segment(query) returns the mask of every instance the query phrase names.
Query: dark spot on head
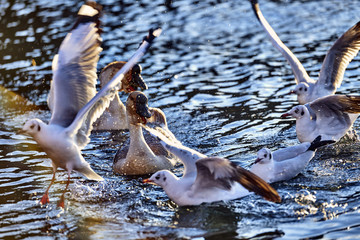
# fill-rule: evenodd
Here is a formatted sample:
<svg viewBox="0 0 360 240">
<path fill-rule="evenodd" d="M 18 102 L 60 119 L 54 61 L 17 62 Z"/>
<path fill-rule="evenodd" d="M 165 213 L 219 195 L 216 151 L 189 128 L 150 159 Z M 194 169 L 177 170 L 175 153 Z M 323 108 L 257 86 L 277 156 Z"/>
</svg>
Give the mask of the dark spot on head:
<svg viewBox="0 0 360 240">
<path fill-rule="evenodd" d="M 38 125 L 38 131 L 42 130 L 41 129 L 40 125 Z"/>
<path fill-rule="evenodd" d="M 166 177 L 165 178 L 164 176 L 163 181 L 166 181 Z"/>
<path fill-rule="evenodd" d="M 304 88 L 305 93 L 307 90 L 307 88 Z"/>
<path fill-rule="evenodd" d="M 273 154 L 269 153 L 269 158 L 272 159 L 272 155 Z"/>
</svg>

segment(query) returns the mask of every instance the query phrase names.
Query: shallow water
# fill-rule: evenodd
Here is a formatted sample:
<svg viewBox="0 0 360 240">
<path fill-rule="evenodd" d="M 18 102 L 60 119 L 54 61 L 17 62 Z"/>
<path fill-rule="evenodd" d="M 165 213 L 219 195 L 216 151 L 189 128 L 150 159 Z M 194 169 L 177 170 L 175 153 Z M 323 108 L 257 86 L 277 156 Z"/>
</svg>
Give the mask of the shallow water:
<svg viewBox="0 0 360 240">
<path fill-rule="evenodd" d="M 140 177 L 125 177 L 114 174 L 111 167 L 113 157 L 128 135 L 125 131 L 92 133 L 90 144 L 84 149 L 84 157 L 98 173 L 107 180 L 103 183 L 89 181 L 74 173 L 66 199 L 66 207 L 64 211 L 55 206 L 65 185 L 66 172 L 59 171 L 57 180 L 50 191 L 50 204 L 43 208 L 38 203 L 52 177 L 50 160 L 31 138 L 15 134 L 26 120 L 35 117 L 48 121 L 50 117 L 46 102 L 51 76 L 51 61 L 65 35 L 71 27 L 74 17 L 82 2 L 64 1 L 21 1 L 0 0 L 0 11 L 0 99 L 0 239 L 22 238 L 37 239 L 45 238 L 122 239 L 162 238 L 169 239 L 195 238 L 218 239 L 244 238 L 263 239 L 273 238 L 296 239 L 302 238 L 351 239 L 360 238 L 360 171 L 359 166 L 360 144 L 345 142 L 321 149 L 306 169 L 294 179 L 274 185 L 283 199 L 281 204 L 270 203 L 254 195 L 226 203 L 207 204 L 195 207 L 179 207 L 169 200 L 160 188 L 143 184 Z M 292 72 L 282 57 L 271 45 L 256 20 L 247 1 L 231 1 L 211 0 L 201 1 L 179 0 L 166 7 L 162 1 L 123 1 L 105 0 L 99 2 L 104 6 L 103 29 L 103 47 L 98 70 L 113 60 L 124 60 L 130 57 L 149 28 L 161 25 L 164 31 L 142 62 L 143 76 L 150 88 L 144 92 L 149 96 L 149 106 L 160 108 L 166 113 L 170 129 L 183 144 L 208 155 L 216 155 L 229 158 L 244 167 L 249 167 L 255 157 L 256 151 L 265 146 L 273 150 L 297 143 L 293 121 L 280 119 L 281 114 L 297 103 L 295 97 L 287 94 L 294 85 Z M 360 19 L 360 1 L 347 0 L 343 1 L 278 1 L 260 0 L 262 11 L 282 39 L 298 57 L 313 78 L 317 78 L 324 55 L 338 37 Z M 344 81 L 338 92 L 344 94 L 357 94 L 360 87 L 359 74 L 360 57 L 356 57 L 350 64 L 345 74 Z M 182 166 L 174 170 L 181 174 Z M 354 127 L 359 130 L 359 122 Z"/>
</svg>

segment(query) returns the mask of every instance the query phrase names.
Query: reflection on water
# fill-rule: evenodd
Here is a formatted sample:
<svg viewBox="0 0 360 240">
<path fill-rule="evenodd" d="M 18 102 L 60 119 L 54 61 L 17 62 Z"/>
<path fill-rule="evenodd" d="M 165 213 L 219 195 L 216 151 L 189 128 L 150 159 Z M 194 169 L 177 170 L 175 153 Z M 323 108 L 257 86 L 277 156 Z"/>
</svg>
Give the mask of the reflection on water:
<svg viewBox="0 0 360 240">
<path fill-rule="evenodd" d="M 75 14 L 83 2 L 34 0 L 2 0 L 0 6 L 0 82 L 0 178 L 0 238 L 55 236 L 62 238 L 169 238 L 204 237 L 211 239 L 244 237 L 265 238 L 283 237 L 287 239 L 310 238 L 338 238 L 342 236 L 357 238 L 359 230 L 360 171 L 358 162 L 360 145 L 345 142 L 322 149 L 306 169 L 295 179 L 274 185 L 284 200 L 281 204 L 270 203 L 254 195 L 226 203 L 218 203 L 186 208 L 180 208 L 170 201 L 159 187 L 144 185 L 141 177 L 125 177 L 114 174 L 111 167 L 114 154 L 127 138 L 129 133 L 121 131 L 93 133 L 91 142 L 85 149 L 83 154 L 94 170 L 107 180 L 103 183 L 89 181 L 74 173 L 70 189 L 66 196 L 66 208 L 63 212 L 55 206 L 65 185 L 66 173 L 61 171 L 50 193 L 50 205 L 41 207 L 38 202 L 52 177 L 51 164 L 47 157 L 32 139 L 15 133 L 27 119 L 35 117 L 48 121 L 50 117 L 46 102 L 51 77 L 51 61 L 65 35 L 71 27 Z M 292 72 L 280 54 L 273 48 L 258 24 L 247 1 L 208 0 L 204 1 L 181 0 L 177 1 L 121 1 L 105 0 L 99 2 L 104 6 L 103 29 L 104 48 L 99 63 L 99 70 L 111 61 L 128 59 L 149 27 L 161 25 L 165 31 L 142 61 L 144 79 L 148 82 L 149 88 L 146 92 L 151 106 L 160 108 L 166 113 L 170 129 L 184 145 L 194 148 L 206 154 L 226 157 L 245 167 L 249 166 L 254 159 L 256 151 L 266 146 L 273 150 L 297 143 L 293 121 L 279 119 L 280 114 L 297 103 L 294 97 L 287 94 L 294 84 Z M 300 59 L 311 77 L 317 77 L 325 53 L 336 39 L 359 19 L 359 4 L 355 1 L 290 1 L 261 0 L 262 10 L 281 38 Z M 350 63 L 339 93 L 357 94 L 359 87 L 359 56 Z M 182 168 L 178 167 L 175 172 L 181 175 Z"/>
</svg>

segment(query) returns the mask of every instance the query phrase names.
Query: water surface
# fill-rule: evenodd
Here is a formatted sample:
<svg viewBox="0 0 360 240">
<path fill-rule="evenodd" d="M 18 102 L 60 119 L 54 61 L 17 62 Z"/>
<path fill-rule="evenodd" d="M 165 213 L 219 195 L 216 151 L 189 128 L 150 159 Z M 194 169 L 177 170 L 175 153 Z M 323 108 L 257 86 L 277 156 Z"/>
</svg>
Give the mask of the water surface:
<svg viewBox="0 0 360 240">
<path fill-rule="evenodd" d="M 28 137 L 15 134 L 27 119 L 35 117 L 47 121 L 51 118 L 46 102 L 51 77 L 51 61 L 65 35 L 71 27 L 82 1 L 0 0 L 0 7 L 0 147 L 0 239 L 25 238 L 137 239 L 150 238 L 180 239 L 185 238 L 227 239 L 238 238 L 273 238 L 296 239 L 302 238 L 353 239 L 360 238 L 360 175 L 359 162 L 360 143 L 343 142 L 320 150 L 306 169 L 298 176 L 290 181 L 274 184 L 283 200 L 281 204 L 270 203 L 254 195 L 226 203 L 207 204 L 195 207 L 179 207 L 169 200 L 160 188 L 143 184 L 140 177 L 124 177 L 113 173 L 111 166 L 116 151 L 126 140 L 129 133 L 122 131 L 92 133 L 90 144 L 84 150 L 84 156 L 96 172 L 107 180 L 103 183 L 89 181 L 74 172 L 66 200 L 66 207 L 64 211 L 55 206 L 66 183 L 66 173 L 59 170 L 57 180 L 50 190 L 50 204 L 43 208 L 38 203 L 52 177 L 51 162 L 35 141 Z M 166 113 L 170 129 L 183 144 L 208 155 L 225 157 L 247 168 L 255 158 L 256 151 L 265 146 L 273 150 L 298 143 L 295 133 L 294 121 L 280 119 L 280 115 L 296 104 L 296 98 L 288 93 L 295 84 L 291 69 L 282 57 L 271 45 L 256 20 L 247 1 L 208 0 L 204 1 L 178 0 L 169 5 L 160 0 L 148 1 L 123 1 L 105 0 L 99 2 L 104 6 L 103 27 L 103 48 L 98 67 L 98 71 L 112 60 L 128 60 L 150 27 L 161 26 L 164 32 L 142 61 L 143 75 L 150 88 L 144 92 L 149 96 L 149 106 L 160 108 Z M 325 54 L 337 38 L 360 19 L 360 1 L 345 0 L 341 1 L 276 1 L 262 0 L 260 3 L 264 14 L 284 42 L 298 57 L 313 78 L 317 78 Z M 350 63 L 345 75 L 344 81 L 338 92 L 344 94 L 357 94 L 360 87 L 359 56 Z M 180 166 L 173 170 L 178 174 L 183 170 Z M 126 101 L 126 95 L 121 95 L 122 100 Z M 359 122 L 354 126 L 359 131 Z"/>
</svg>

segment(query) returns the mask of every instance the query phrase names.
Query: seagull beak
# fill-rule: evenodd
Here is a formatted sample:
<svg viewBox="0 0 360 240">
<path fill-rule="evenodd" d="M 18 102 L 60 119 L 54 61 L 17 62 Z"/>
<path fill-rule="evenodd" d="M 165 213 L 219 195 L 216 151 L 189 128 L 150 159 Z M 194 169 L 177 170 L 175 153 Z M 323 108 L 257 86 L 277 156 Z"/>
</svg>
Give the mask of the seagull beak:
<svg viewBox="0 0 360 240">
<path fill-rule="evenodd" d="M 256 164 L 262 160 L 263 159 L 257 158 L 254 163 L 255 164 Z"/>
<path fill-rule="evenodd" d="M 281 115 L 281 118 L 285 118 L 292 115 L 288 114 L 290 113 L 285 113 Z"/>
<path fill-rule="evenodd" d="M 150 178 L 146 178 L 148 179 L 144 179 L 143 182 L 144 183 L 153 183 L 152 179 L 151 181 Z"/>
</svg>

